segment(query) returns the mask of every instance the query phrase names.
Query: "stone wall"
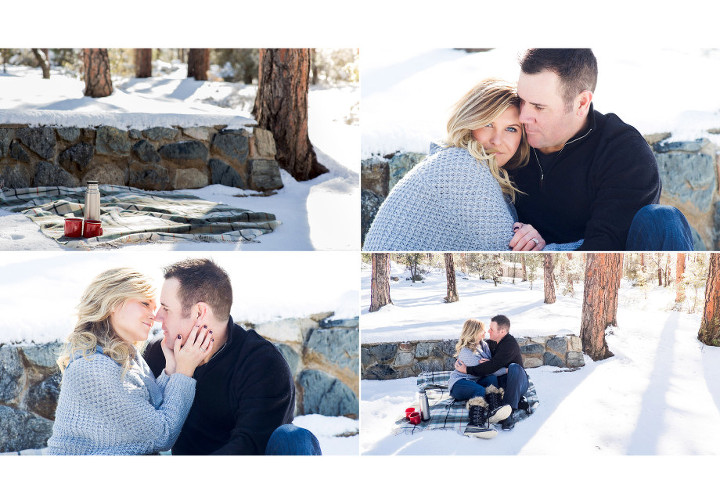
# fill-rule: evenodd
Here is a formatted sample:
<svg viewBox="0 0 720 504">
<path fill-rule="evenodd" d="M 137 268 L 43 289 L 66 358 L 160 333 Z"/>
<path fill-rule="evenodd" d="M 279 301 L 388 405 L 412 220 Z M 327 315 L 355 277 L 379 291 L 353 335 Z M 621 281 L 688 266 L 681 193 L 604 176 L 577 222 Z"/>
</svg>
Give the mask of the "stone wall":
<svg viewBox="0 0 720 504">
<path fill-rule="evenodd" d="M 663 186 L 660 203 L 677 207 L 687 218 L 692 228 L 695 245 L 695 250 L 720 250 L 720 203 L 719 180 L 720 162 L 718 156 L 718 147 L 705 138 L 690 142 L 668 142 L 669 133 L 645 135 L 656 157 Z M 361 196 L 362 200 L 361 225 L 363 240 L 378 209 L 396 183 L 416 164 L 425 158 L 425 154 L 399 152 L 382 158 L 374 158 L 363 160 L 361 166 Z M 719 133 L 711 129 L 710 133 Z"/>
<path fill-rule="evenodd" d="M 359 344 L 358 319 L 342 320 L 329 320 L 332 311 L 298 319 L 285 319 L 264 324 L 241 323 L 245 328 L 252 328 L 275 344 L 287 361 L 293 373 L 296 385 L 296 415 L 315 413 L 330 416 L 346 416 L 357 420 L 359 412 L 359 367 L 358 348 Z M 62 346 L 62 341 L 46 344 L 0 345 L 0 452 L 11 452 L 44 447 L 51 434 L 61 383 L 61 375 L 55 363 Z"/>
<path fill-rule="evenodd" d="M 221 125 L 210 127 L 155 127 L 142 130 L 133 129 L 123 130 L 107 126 L 87 128 L 0 124 L 0 187 L 76 186 L 85 185 L 88 180 L 95 180 L 103 184 L 125 185 L 148 190 L 168 190 L 198 188 L 211 184 L 221 184 L 240 188 L 267 191 L 282 188 L 282 183 L 278 165 L 275 160 L 276 150 L 272 133 L 262 128 L 230 130 Z"/>
<path fill-rule="evenodd" d="M 394 343 L 361 344 L 361 369 L 362 379 L 375 379 L 379 380 L 396 379 L 417 376 L 422 372 L 452 370 L 456 359 L 454 356 L 457 339 Z M 517 338 L 522 354 L 524 367 L 531 368 L 548 365 L 566 368 L 574 368 L 585 366 L 580 337 L 571 334 Z"/>
</svg>

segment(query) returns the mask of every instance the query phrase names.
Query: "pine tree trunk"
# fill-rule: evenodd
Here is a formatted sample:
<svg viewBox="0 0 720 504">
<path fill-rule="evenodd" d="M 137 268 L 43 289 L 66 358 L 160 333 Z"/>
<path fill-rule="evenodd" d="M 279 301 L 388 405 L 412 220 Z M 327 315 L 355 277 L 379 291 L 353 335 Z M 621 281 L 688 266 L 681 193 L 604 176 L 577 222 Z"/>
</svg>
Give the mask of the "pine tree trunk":
<svg viewBox="0 0 720 504">
<path fill-rule="evenodd" d="M 676 264 L 676 296 L 675 303 L 683 303 L 685 299 L 685 286 L 683 282 L 683 276 L 685 269 L 685 253 L 677 253 Z"/>
<path fill-rule="evenodd" d="M 275 140 L 277 153 L 276 158 L 279 164 L 297 180 L 302 181 L 311 179 L 329 171 L 318 162 L 308 134 L 308 103 L 310 56 L 310 49 L 261 49 L 259 53 L 259 81 L 253 113 L 260 127 L 272 131 Z"/>
<path fill-rule="evenodd" d="M 552 304 L 556 302 L 556 297 L 553 279 L 554 263 L 554 259 L 552 254 L 546 253 L 544 257 L 544 284 L 545 304 Z"/>
<path fill-rule="evenodd" d="M 458 301 L 459 297 L 457 292 L 456 279 L 454 264 L 453 253 L 445 253 L 444 255 L 447 283 L 447 296 L 444 298 L 445 302 L 450 303 Z"/>
<path fill-rule="evenodd" d="M 584 352 L 595 361 L 604 359 L 612 356 L 605 339 L 605 331 L 608 326 L 617 324 L 618 292 L 621 277 L 623 255 L 616 253 L 606 253 L 598 254 L 588 253 L 585 274 L 584 297 L 580 335 Z"/>
<path fill-rule="evenodd" d="M 105 97 L 111 95 L 113 90 L 107 49 L 83 49 L 83 57 L 85 77 L 85 86 L 84 95 L 96 98 Z"/>
<path fill-rule="evenodd" d="M 710 255 L 708 276 L 705 294 L 705 304 L 703 313 L 703 317 L 698 335 L 698 339 L 706 345 L 716 346 L 720 346 L 720 254 L 714 253 Z"/>
<path fill-rule="evenodd" d="M 193 78 L 197 81 L 207 81 L 208 79 L 207 73 L 208 73 L 210 62 L 210 49 L 190 49 L 188 55 L 188 78 Z"/>
<path fill-rule="evenodd" d="M 135 76 L 138 78 L 148 78 L 152 76 L 152 49 L 135 49 L 135 61 L 136 71 Z"/>
<path fill-rule="evenodd" d="M 50 65 L 48 55 L 48 49 L 41 49 L 43 50 L 35 49 L 31 49 L 36 58 L 40 67 L 41 67 L 43 75 L 43 79 L 50 79 Z"/>
<path fill-rule="evenodd" d="M 373 253 L 372 258 L 371 298 L 369 311 L 374 312 L 380 309 L 381 307 L 392 303 L 390 295 L 390 256 L 386 253 Z"/>
</svg>

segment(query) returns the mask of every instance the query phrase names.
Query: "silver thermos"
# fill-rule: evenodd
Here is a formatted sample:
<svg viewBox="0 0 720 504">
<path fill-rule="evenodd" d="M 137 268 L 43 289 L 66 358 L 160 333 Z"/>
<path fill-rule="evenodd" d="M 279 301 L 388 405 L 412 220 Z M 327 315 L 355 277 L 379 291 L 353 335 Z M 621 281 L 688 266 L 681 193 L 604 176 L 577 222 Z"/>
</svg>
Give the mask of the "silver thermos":
<svg viewBox="0 0 720 504">
<path fill-rule="evenodd" d="M 84 217 L 87 220 L 100 220 L 100 195 L 97 181 L 88 181 L 85 198 Z"/>
<path fill-rule="evenodd" d="M 419 402 L 421 413 L 421 417 L 424 422 L 430 419 L 430 411 L 428 398 L 425 390 L 418 391 L 419 397 Z"/>
</svg>

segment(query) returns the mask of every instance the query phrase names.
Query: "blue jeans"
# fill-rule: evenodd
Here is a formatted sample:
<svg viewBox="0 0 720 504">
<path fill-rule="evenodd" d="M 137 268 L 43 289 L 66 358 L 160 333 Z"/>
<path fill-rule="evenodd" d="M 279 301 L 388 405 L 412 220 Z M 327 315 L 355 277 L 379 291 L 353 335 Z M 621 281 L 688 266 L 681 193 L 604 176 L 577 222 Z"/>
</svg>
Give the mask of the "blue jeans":
<svg viewBox="0 0 720 504">
<path fill-rule="evenodd" d="M 509 404 L 516 411 L 520 398 L 526 393 L 529 386 L 529 382 L 527 374 L 523 367 L 515 363 L 511 363 L 508 367 L 508 373 L 499 377 L 500 384 L 504 389 L 503 404 Z"/>
<path fill-rule="evenodd" d="M 629 230 L 625 249 L 629 251 L 690 251 L 694 250 L 692 234 L 689 224 L 683 214 L 676 208 L 670 206 L 653 204 L 641 208 L 634 217 Z"/>
<path fill-rule="evenodd" d="M 451 389 L 450 394 L 454 399 L 461 401 L 467 400 L 474 397 L 485 397 L 485 388 L 491 385 L 498 386 L 498 378 L 492 374 L 476 381 L 465 379 L 461 379 L 456 382 Z"/>
<path fill-rule="evenodd" d="M 322 453 L 318 440 L 310 431 L 290 424 L 286 424 L 279 427 L 274 431 L 269 440 L 266 449 L 265 455 L 321 455 Z"/>
</svg>

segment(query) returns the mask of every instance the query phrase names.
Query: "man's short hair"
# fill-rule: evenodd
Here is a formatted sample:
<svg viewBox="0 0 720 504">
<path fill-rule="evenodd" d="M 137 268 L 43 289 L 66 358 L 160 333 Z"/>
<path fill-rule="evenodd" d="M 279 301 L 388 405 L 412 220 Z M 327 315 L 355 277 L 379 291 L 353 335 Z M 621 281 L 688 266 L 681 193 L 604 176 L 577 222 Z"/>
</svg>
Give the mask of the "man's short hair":
<svg viewBox="0 0 720 504">
<path fill-rule="evenodd" d="M 225 271 L 210 259 L 187 259 L 168 266 L 163 269 L 165 279 L 176 278 L 179 282 L 179 296 L 182 307 L 182 317 L 190 317 L 190 309 L 195 303 L 203 302 L 211 306 L 214 316 L 219 320 L 227 320 L 230 315 L 230 310 L 232 303 L 232 288 L 229 277 Z"/>
<path fill-rule="evenodd" d="M 510 321 L 507 316 L 501 315 L 497 315 L 491 318 L 491 322 L 495 322 L 497 325 L 499 329 L 506 329 L 509 333 L 510 327 Z"/>
<path fill-rule="evenodd" d="M 551 71 L 558 75 L 561 81 L 563 97 L 567 108 L 571 108 L 574 98 L 583 91 L 587 90 L 594 92 L 596 86 L 598 70 L 597 61 L 591 49 L 528 49 L 520 60 L 521 72 L 528 74 L 535 74 L 545 71 Z"/>
</svg>

